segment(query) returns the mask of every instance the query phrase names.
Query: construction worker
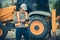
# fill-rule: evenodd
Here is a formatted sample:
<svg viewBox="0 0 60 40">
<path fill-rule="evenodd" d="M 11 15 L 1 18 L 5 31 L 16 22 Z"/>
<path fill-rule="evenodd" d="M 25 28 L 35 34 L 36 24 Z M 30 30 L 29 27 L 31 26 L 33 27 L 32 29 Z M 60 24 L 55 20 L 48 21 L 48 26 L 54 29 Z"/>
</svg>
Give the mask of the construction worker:
<svg viewBox="0 0 60 40">
<path fill-rule="evenodd" d="M 27 11 L 26 13 L 27 7 L 25 3 L 22 3 L 20 7 L 20 9 L 17 13 L 17 15 L 18 23 L 14 25 L 16 25 L 17 26 L 16 31 L 16 40 L 21 40 L 22 34 L 24 36 L 25 40 L 29 40 L 29 37 L 28 26 L 25 26 L 24 22 L 25 22 L 27 18 L 28 20 L 28 14 Z M 28 23 L 28 22 L 27 21 L 27 23 Z M 19 26 L 18 27 L 18 25 L 19 25 Z"/>
</svg>

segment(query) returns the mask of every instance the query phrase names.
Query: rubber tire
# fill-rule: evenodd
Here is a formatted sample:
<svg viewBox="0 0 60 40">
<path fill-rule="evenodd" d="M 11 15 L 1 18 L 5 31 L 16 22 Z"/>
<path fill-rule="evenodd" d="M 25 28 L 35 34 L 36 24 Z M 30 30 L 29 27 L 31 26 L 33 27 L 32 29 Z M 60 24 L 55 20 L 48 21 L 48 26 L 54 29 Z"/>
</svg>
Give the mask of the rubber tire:
<svg viewBox="0 0 60 40">
<path fill-rule="evenodd" d="M 34 21 L 38 20 L 44 24 L 44 30 L 42 34 L 38 35 L 31 34 L 33 33 L 30 31 L 30 28 L 29 30 L 30 39 L 32 40 L 34 39 L 35 40 L 35 38 L 38 38 L 38 39 L 39 40 L 39 38 L 43 38 L 45 38 L 47 35 L 49 31 L 48 31 L 50 27 L 49 26 L 49 25 L 43 17 L 38 16 L 35 16 L 31 17 L 30 23 L 31 22 L 29 26 L 30 27 L 31 23 Z M 31 39 L 31 38 L 32 38 L 33 39 Z"/>
<path fill-rule="evenodd" d="M 6 36 L 8 32 L 6 29 L 6 27 L 5 29 L 2 25 L 0 28 L 2 29 L 3 33 L 0 37 L 0 40 L 3 40 Z"/>
</svg>

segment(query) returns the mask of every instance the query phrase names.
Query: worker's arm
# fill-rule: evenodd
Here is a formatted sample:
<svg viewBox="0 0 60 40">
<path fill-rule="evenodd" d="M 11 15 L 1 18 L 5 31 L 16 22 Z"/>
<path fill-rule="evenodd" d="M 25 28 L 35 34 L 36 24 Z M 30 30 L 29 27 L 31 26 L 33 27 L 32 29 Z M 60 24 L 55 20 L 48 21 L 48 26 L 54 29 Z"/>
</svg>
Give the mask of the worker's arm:
<svg viewBox="0 0 60 40">
<path fill-rule="evenodd" d="M 19 13 L 18 11 L 16 15 L 18 16 L 16 16 L 17 20 L 17 24 L 16 22 L 15 26 L 20 26 L 20 20 Z"/>
<path fill-rule="evenodd" d="M 25 14 L 26 19 L 28 19 L 28 13 L 26 11 Z"/>
<path fill-rule="evenodd" d="M 30 24 L 29 20 L 30 20 L 27 12 L 25 12 L 26 22 L 28 24 Z"/>
<path fill-rule="evenodd" d="M 17 19 L 19 23 L 20 21 L 19 12 L 17 12 Z"/>
</svg>

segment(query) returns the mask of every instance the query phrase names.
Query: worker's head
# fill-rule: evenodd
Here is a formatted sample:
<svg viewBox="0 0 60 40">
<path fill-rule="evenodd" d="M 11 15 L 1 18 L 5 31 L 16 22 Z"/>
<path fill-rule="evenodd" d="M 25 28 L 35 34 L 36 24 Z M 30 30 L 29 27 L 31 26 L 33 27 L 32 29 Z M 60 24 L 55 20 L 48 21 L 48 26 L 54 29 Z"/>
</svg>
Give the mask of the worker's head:
<svg viewBox="0 0 60 40">
<path fill-rule="evenodd" d="M 23 2 L 20 6 L 21 9 L 23 10 L 27 10 L 27 5 L 24 3 Z"/>
</svg>

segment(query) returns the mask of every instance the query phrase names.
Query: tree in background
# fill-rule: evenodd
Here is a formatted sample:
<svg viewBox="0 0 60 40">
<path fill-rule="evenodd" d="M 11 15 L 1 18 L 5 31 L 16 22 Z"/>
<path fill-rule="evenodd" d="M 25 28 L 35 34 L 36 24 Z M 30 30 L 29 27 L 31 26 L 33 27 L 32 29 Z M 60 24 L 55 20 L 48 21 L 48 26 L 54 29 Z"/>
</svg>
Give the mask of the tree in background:
<svg viewBox="0 0 60 40">
<path fill-rule="evenodd" d="M 56 15 L 59 16 L 60 16 L 60 0 L 58 0 L 54 5 L 54 9 L 56 9 Z"/>
</svg>

